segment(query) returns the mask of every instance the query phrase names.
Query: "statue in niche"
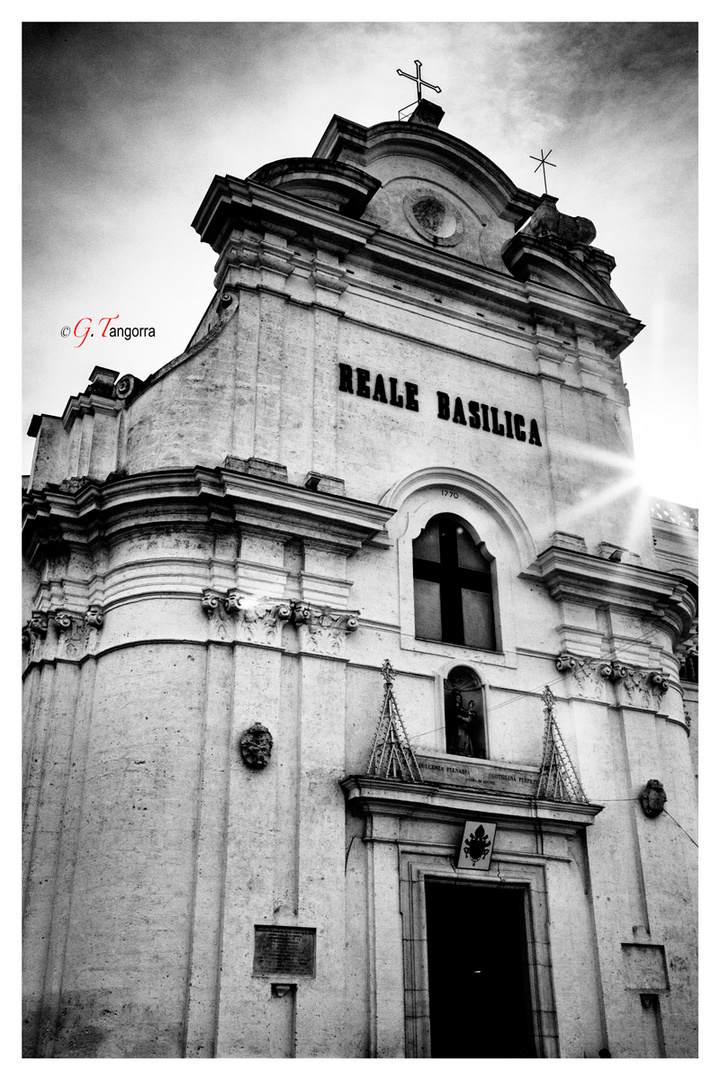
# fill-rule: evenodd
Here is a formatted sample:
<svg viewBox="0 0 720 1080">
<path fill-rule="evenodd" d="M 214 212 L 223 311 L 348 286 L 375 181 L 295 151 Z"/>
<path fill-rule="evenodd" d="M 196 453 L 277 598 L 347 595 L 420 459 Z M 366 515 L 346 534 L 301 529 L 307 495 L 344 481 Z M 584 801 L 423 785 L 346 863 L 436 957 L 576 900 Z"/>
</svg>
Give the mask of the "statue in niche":
<svg viewBox="0 0 720 1080">
<path fill-rule="evenodd" d="M 477 714 L 474 709 L 474 702 L 471 702 L 469 707 L 465 708 L 461 692 L 455 691 L 453 708 L 456 731 L 450 753 L 460 756 L 475 757 L 470 732 L 471 725 L 477 718 Z"/>
<path fill-rule="evenodd" d="M 258 769 L 265 768 L 270 761 L 273 743 L 273 739 L 269 730 L 260 723 L 256 723 L 245 731 L 240 740 L 240 753 L 243 761 L 249 768 Z"/>
<path fill-rule="evenodd" d="M 482 685 L 478 676 L 472 669 L 462 666 L 452 668 L 444 683 L 445 695 L 445 712 L 446 752 L 457 756 L 477 758 L 487 758 L 488 754 L 484 728 L 482 694 Z"/>
</svg>

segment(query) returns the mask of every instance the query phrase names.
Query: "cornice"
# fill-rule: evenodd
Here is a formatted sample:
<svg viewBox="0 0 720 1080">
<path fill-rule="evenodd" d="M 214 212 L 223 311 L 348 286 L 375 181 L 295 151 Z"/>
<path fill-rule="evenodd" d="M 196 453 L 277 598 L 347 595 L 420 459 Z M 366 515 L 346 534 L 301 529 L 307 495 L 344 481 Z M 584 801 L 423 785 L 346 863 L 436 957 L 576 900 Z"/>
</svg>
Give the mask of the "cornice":
<svg viewBox="0 0 720 1080">
<path fill-rule="evenodd" d="M 457 822 L 479 814 L 505 825 L 528 821 L 537 822 L 547 831 L 572 834 L 592 824 L 595 818 L 603 809 L 603 805 L 589 804 L 561 803 L 476 788 L 461 788 L 443 784 L 424 783 L 420 784 L 351 774 L 339 782 L 349 806 L 368 814 L 387 814 Z"/>
<path fill-rule="evenodd" d="M 377 226 L 349 219 L 338 212 L 282 191 L 273 190 L 251 180 L 245 181 L 229 175 L 222 177 L 215 175 L 191 225 L 202 240 L 219 253 L 230 232 L 235 228 L 256 227 L 263 222 L 291 229 L 291 235 L 309 233 L 326 237 L 336 246 L 347 249 L 364 244 L 376 230 Z"/>
<path fill-rule="evenodd" d="M 655 617 L 668 624 L 675 633 L 683 636 L 688 633 L 695 615 L 695 602 L 688 588 L 673 576 L 662 572 L 631 564 L 618 562 L 581 552 L 553 546 L 542 552 L 530 568 L 522 576 L 542 582 L 552 599 L 596 607 L 604 605 L 638 614 Z"/>
<path fill-rule="evenodd" d="M 230 527 L 249 527 L 284 538 L 294 536 L 321 541 L 348 555 L 379 534 L 395 510 L 334 494 L 330 494 L 263 477 L 251 476 L 227 467 L 212 468 L 200 467 L 156 470 L 107 482 L 85 477 L 23 494 L 23 536 L 31 561 L 40 549 L 59 544 L 86 543 L 101 537 L 105 539 L 142 523 L 158 529 L 172 524 L 205 525 L 211 521 Z"/>
<path fill-rule="evenodd" d="M 81 394 L 71 397 L 68 401 L 62 416 L 62 423 L 66 430 L 70 428 L 77 417 L 88 414 L 93 415 L 101 412 L 113 414 L 121 410 L 124 406 L 123 401 L 94 394 Z"/>
<path fill-rule="evenodd" d="M 610 307 L 601 300 L 585 299 L 546 285 L 519 281 L 514 278 L 404 237 L 385 232 L 376 225 L 350 219 L 336 211 L 283 192 L 229 176 L 222 178 L 216 175 L 192 224 L 203 242 L 208 242 L 219 255 L 232 240 L 233 231 L 246 228 L 276 230 L 289 237 L 307 235 L 336 253 L 348 253 L 377 272 L 385 269 L 391 276 L 400 272 L 426 287 L 434 285 L 455 294 L 462 289 L 473 302 L 513 306 L 524 319 L 554 326 L 560 321 L 571 320 L 576 327 L 613 355 L 625 348 L 643 326 L 623 309 Z"/>
</svg>

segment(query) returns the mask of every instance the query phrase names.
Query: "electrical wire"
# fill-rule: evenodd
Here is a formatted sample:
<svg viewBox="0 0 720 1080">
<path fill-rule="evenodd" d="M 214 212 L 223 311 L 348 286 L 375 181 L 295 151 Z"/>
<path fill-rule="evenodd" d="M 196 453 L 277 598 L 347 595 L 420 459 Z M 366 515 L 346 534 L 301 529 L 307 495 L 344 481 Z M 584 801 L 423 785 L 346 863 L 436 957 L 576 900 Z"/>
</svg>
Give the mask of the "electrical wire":
<svg viewBox="0 0 720 1080">
<path fill-rule="evenodd" d="M 515 702 L 517 697 L 540 693 L 546 686 L 551 687 L 563 683 L 565 678 L 563 673 L 550 681 L 529 690 L 508 691 L 514 696 L 491 706 L 487 709 L 488 714 Z M 654 637 L 641 637 L 629 640 L 628 644 L 632 645 L 655 644 Z M 411 742 L 444 729 L 444 724 L 412 737 L 408 740 Z M 611 661 L 615 658 L 610 654 L 592 659 L 598 662 Z"/>
</svg>

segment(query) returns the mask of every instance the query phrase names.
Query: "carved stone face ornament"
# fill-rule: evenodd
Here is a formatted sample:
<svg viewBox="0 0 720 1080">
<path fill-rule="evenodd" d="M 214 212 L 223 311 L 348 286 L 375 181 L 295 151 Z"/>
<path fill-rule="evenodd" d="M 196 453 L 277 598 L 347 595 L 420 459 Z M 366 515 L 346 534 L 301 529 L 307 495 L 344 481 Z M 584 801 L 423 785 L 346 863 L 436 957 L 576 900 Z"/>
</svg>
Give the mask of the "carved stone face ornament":
<svg viewBox="0 0 720 1080">
<path fill-rule="evenodd" d="M 260 723 L 256 723 L 244 732 L 240 740 L 240 753 L 243 761 L 249 768 L 256 769 L 264 768 L 270 761 L 273 743 L 273 739 L 269 730 Z"/>
<path fill-rule="evenodd" d="M 645 815 L 651 818 L 659 816 L 663 811 L 667 798 L 665 791 L 660 781 L 655 779 L 651 779 L 647 783 L 640 796 L 640 800 L 643 811 Z"/>
</svg>

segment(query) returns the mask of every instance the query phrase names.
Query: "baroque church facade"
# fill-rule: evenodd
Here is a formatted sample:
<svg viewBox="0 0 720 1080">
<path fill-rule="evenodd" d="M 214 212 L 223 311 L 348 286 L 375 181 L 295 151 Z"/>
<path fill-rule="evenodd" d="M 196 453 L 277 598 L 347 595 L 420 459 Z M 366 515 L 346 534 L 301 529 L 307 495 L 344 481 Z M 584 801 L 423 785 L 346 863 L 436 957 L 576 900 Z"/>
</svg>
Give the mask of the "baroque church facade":
<svg viewBox="0 0 720 1080">
<path fill-rule="evenodd" d="M 440 129 L 442 109 L 422 100 L 408 120 L 365 126 L 334 116 L 312 157 L 277 160 L 244 179 L 215 176 L 192 225 L 218 256 L 213 298 L 185 352 L 144 380 L 98 366 L 61 416 L 34 417 L 35 458 L 24 488 L 24 1054 L 33 1057 L 691 1057 L 696 1055 L 696 889 L 697 521 L 687 508 L 641 504 L 623 481 L 632 440 L 620 356 L 642 327 L 611 289 L 612 257 L 594 245 L 593 223 L 560 213 L 555 199 L 522 191 L 484 154 Z"/>
</svg>

